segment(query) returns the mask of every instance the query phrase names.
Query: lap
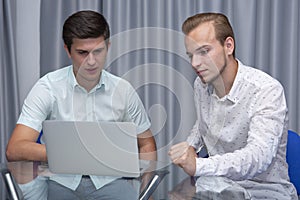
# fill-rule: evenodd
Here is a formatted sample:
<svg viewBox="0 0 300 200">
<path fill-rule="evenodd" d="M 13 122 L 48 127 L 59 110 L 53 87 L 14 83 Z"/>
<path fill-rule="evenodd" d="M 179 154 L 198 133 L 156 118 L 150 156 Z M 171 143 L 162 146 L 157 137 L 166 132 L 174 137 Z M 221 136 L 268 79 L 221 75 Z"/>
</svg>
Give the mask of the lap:
<svg viewBox="0 0 300 200">
<path fill-rule="evenodd" d="M 48 189 L 48 200 L 73 199 L 71 200 L 81 199 L 96 199 L 105 200 L 112 199 L 116 200 L 120 199 L 131 200 L 138 199 L 139 191 L 132 186 L 126 179 L 118 179 L 108 184 L 97 190 L 92 183 L 91 179 L 82 179 L 78 188 L 74 191 L 54 181 L 49 180 Z"/>
</svg>

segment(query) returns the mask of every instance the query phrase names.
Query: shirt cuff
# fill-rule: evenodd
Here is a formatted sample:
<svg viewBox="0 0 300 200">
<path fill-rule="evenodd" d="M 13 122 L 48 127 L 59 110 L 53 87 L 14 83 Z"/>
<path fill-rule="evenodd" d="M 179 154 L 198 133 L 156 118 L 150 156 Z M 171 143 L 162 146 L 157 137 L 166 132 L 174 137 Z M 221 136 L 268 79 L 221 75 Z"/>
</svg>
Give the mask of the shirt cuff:
<svg viewBox="0 0 300 200">
<path fill-rule="evenodd" d="M 196 158 L 196 169 L 194 177 L 195 176 L 211 176 L 215 175 L 214 173 L 215 169 L 215 165 L 211 159 L 207 158 Z"/>
</svg>

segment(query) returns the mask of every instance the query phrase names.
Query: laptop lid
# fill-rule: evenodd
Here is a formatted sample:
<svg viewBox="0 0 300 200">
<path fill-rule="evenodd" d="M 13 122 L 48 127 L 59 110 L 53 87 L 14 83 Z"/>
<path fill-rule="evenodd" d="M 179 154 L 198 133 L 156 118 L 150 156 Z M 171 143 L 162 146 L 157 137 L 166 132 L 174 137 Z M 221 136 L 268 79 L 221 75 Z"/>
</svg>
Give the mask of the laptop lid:
<svg viewBox="0 0 300 200">
<path fill-rule="evenodd" d="M 47 120 L 43 122 L 43 131 L 48 160 L 49 169 L 52 173 L 75 174 L 91 175 L 110 176 L 137 177 L 140 175 L 139 162 L 139 156 L 138 152 L 136 127 L 134 123 L 128 122 L 99 122 L 77 121 L 63 121 Z"/>
</svg>

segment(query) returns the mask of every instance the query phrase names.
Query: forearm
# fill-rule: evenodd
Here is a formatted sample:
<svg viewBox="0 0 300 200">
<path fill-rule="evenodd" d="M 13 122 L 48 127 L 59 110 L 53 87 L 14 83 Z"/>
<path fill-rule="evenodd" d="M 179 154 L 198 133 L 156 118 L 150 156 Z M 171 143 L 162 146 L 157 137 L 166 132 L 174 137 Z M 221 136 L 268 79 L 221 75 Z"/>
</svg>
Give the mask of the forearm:
<svg viewBox="0 0 300 200">
<path fill-rule="evenodd" d="M 24 141 L 21 141 L 17 142 L 12 145 L 8 145 L 6 152 L 6 156 L 8 161 L 19 161 L 23 160 L 38 161 L 47 161 L 46 149 L 44 144 L 39 144 L 34 142 Z"/>
<path fill-rule="evenodd" d="M 196 171 L 195 176 L 224 176 L 229 178 L 233 180 L 243 180 L 252 178 L 258 174 L 263 172 L 267 170 L 270 165 L 272 161 L 272 154 L 268 148 L 268 147 L 257 148 L 255 147 L 246 147 L 242 149 L 235 151 L 231 153 L 227 153 L 220 155 L 215 155 L 208 158 L 196 158 Z"/>
<path fill-rule="evenodd" d="M 140 151 L 139 154 L 141 156 L 139 156 L 141 160 L 157 160 L 157 157 L 156 146 L 153 138 L 153 142 L 150 142 L 140 147 L 139 150 Z"/>
<path fill-rule="evenodd" d="M 144 172 L 142 176 L 141 188 L 140 188 L 142 192 L 145 188 L 145 187 L 153 177 L 154 176 L 154 172 L 156 169 L 156 162 L 157 158 L 156 147 L 155 142 L 153 137 L 153 141 L 151 142 L 150 141 L 139 148 L 139 159 L 142 160 L 149 160 L 151 161 L 150 164 Z M 149 199 L 153 199 L 152 197 Z M 152 162 L 153 161 L 155 162 Z"/>
<path fill-rule="evenodd" d="M 138 140 L 139 154 L 139 158 L 142 160 L 157 160 L 156 143 L 151 131 L 149 129 L 144 132 L 138 135 Z"/>
</svg>

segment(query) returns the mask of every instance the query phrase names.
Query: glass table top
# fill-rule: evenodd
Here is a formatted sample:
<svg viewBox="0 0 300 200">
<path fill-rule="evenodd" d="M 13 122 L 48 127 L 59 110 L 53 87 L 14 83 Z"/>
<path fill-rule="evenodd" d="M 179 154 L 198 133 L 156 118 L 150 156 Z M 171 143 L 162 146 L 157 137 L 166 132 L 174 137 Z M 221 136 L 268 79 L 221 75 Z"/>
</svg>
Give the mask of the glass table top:
<svg viewBox="0 0 300 200">
<path fill-rule="evenodd" d="M 148 199 L 155 200 L 178 200 L 201 199 L 248 199 L 246 191 L 239 187 L 235 187 L 237 183 L 221 177 L 203 177 L 196 179 L 185 174 L 182 169 L 175 165 L 162 162 L 151 162 L 151 170 L 147 171 L 147 176 L 142 176 L 131 179 L 140 183 L 139 199 L 144 200 Z M 47 163 L 39 162 L 10 162 L 5 164 L 1 164 L 1 171 L 2 175 L 0 183 L 1 188 L 0 193 L 0 199 L 28 199 L 33 200 L 37 199 L 37 193 L 40 193 L 38 199 L 47 199 L 47 182 L 50 177 L 54 175 L 49 169 Z M 34 193 L 33 197 L 27 195 L 31 193 Z"/>
</svg>

